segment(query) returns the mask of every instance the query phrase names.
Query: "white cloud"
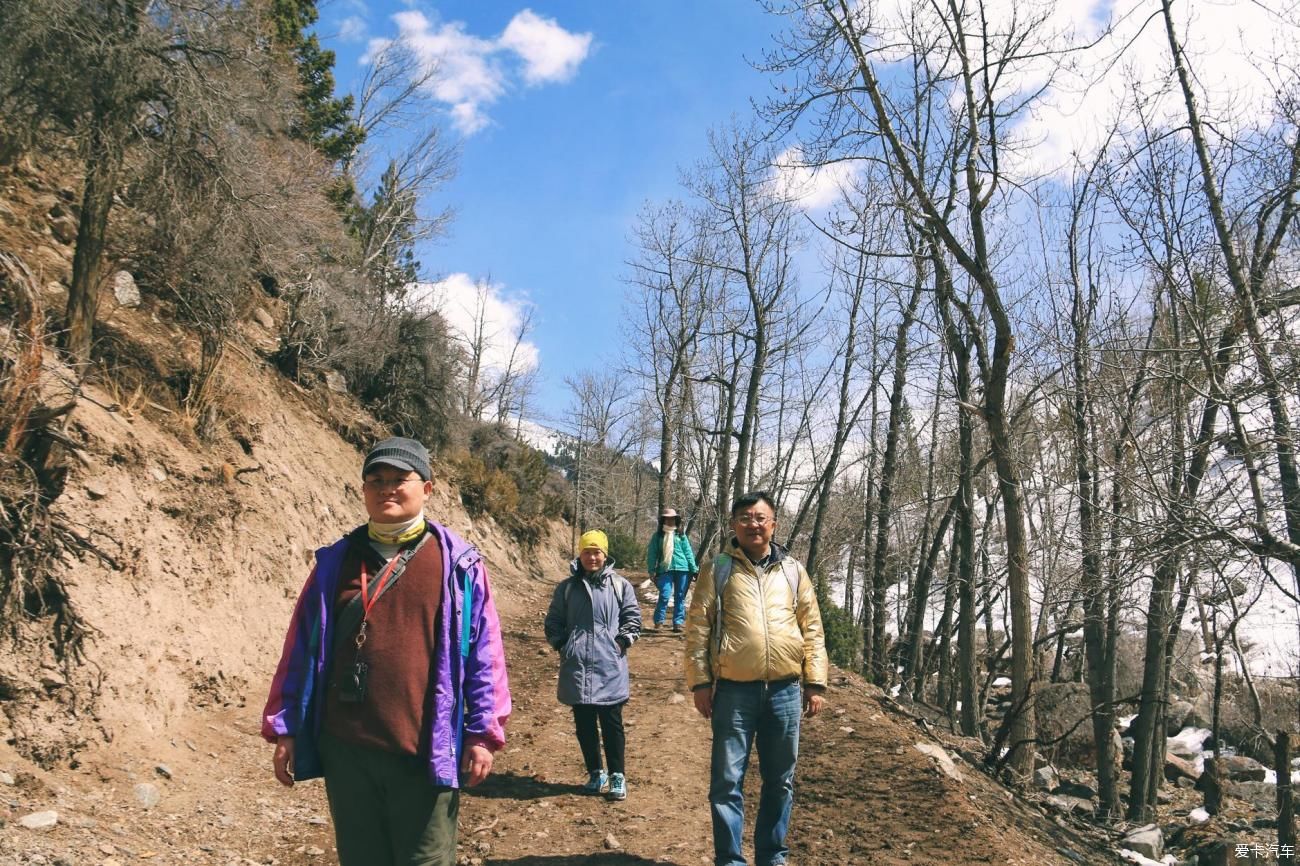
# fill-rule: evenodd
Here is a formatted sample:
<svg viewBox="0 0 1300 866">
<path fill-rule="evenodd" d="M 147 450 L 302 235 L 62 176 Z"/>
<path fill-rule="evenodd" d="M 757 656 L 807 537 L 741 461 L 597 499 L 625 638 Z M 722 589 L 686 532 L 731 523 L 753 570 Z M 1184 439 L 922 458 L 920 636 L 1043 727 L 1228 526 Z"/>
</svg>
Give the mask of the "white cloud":
<svg viewBox="0 0 1300 866">
<path fill-rule="evenodd" d="M 801 149 L 796 146 L 784 150 L 774 161 L 774 181 L 780 194 L 793 200 L 805 211 L 814 211 L 824 209 L 837 201 L 843 188 L 851 184 L 858 172 L 854 163 L 846 161 L 832 163 L 817 167 L 807 164 Z"/>
<path fill-rule="evenodd" d="M 508 297 L 502 284 L 475 280 L 466 273 L 454 273 L 437 282 L 419 284 L 413 292 L 414 296 L 437 309 L 446 320 L 455 336 L 466 345 L 471 345 L 480 326 L 484 348 L 483 369 L 484 374 L 500 374 L 510 365 L 513 352 L 515 373 L 526 372 L 537 368 L 541 357 L 537 346 L 525 339 L 516 346 L 519 332 L 529 313 L 529 303 L 524 299 Z"/>
<path fill-rule="evenodd" d="M 1029 169 L 1052 171 L 1066 165 L 1073 153 L 1094 153 L 1119 112 L 1129 112 L 1134 102 L 1141 100 L 1150 122 L 1175 129 L 1187 123 L 1182 97 L 1175 85 L 1164 23 L 1160 17 L 1151 18 L 1152 8 L 1136 0 L 1122 0 L 1114 4 L 1091 3 L 1073 8 L 1081 30 L 1102 15 L 1111 14 L 1115 23 L 1113 31 L 1076 69 L 1056 83 L 1040 109 L 1020 124 L 1018 131 L 1027 141 L 1036 143 L 1027 160 Z M 1231 134 L 1276 116 L 1269 106 L 1277 90 L 1272 60 L 1292 50 L 1300 37 L 1300 21 L 1288 20 L 1269 9 L 1269 4 L 1201 0 L 1175 6 L 1175 21 L 1194 80 L 1202 113 L 1221 132 Z M 1102 69 L 1101 60 L 1122 51 L 1121 61 Z"/>
<path fill-rule="evenodd" d="M 399 30 L 398 39 L 406 43 L 425 65 L 437 67 L 438 71 L 430 83 L 433 97 L 449 106 L 456 126 L 465 135 L 471 134 L 483 128 L 488 122 L 481 107 L 498 99 L 505 89 L 505 76 L 493 59 L 494 43 L 466 34 L 464 24 L 459 22 L 444 23 L 437 27 L 420 11 L 405 11 L 392 16 Z M 371 43 L 371 55 L 383 45 L 381 41 Z"/>
<path fill-rule="evenodd" d="M 593 37 L 591 33 L 576 34 L 568 32 L 553 19 L 541 17 L 526 8 L 514 16 L 503 33 L 500 42 L 502 46 L 517 53 L 525 62 L 524 76 L 527 83 L 534 85 L 550 82 L 564 82 L 572 79 L 589 52 Z"/>
<path fill-rule="evenodd" d="M 593 35 L 569 33 L 553 19 L 545 19 L 526 9 L 515 15 L 499 38 L 487 39 L 469 34 L 463 21 L 435 22 L 420 11 L 403 11 L 392 16 L 398 28 L 397 39 L 405 42 L 426 66 L 438 69 L 429 86 L 434 98 L 447 106 L 456 130 L 468 136 L 490 124 L 486 109 L 506 94 L 520 77 L 528 86 L 570 81 L 589 52 Z M 369 56 L 373 56 L 388 40 L 371 40 Z"/>
<path fill-rule="evenodd" d="M 1140 101 L 1151 122 L 1177 128 L 1186 122 L 1181 97 L 1171 76 L 1171 65 L 1163 18 L 1149 0 L 1064 0 L 1035 6 L 1033 14 L 1046 13 L 1046 18 L 1036 27 L 1034 41 L 1021 49 L 1021 59 L 998 78 L 998 98 L 1025 96 L 1046 88 L 1034 101 L 1033 109 L 1016 120 L 1014 131 L 1022 146 L 1018 151 L 1003 153 L 1004 163 L 1023 175 L 1055 172 L 1068 167 L 1074 155 L 1094 153 L 1119 114 Z M 1266 4 L 1236 0 L 1193 0 L 1175 6 L 1175 18 L 1203 108 L 1221 131 L 1229 133 L 1274 116 L 1267 108 L 1285 71 L 1273 61 L 1292 52 L 1300 37 L 1300 22 Z M 884 62 L 900 62 L 910 57 L 909 30 L 918 29 L 940 53 L 947 42 L 940 35 L 946 25 L 908 0 L 884 0 L 861 7 L 871 12 L 875 46 Z M 1003 38 L 1013 27 L 1023 29 L 1026 19 L 1022 0 L 988 0 L 979 7 L 987 17 L 989 30 Z M 1059 54 L 1063 48 L 1088 48 Z"/>
<path fill-rule="evenodd" d="M 367 30 L 367 25 L 363 17 L 352 15 L 342 20 L 339 25 L 338 38 L 344 42 L 358 42 L 364 40 Z"/>
</svg>

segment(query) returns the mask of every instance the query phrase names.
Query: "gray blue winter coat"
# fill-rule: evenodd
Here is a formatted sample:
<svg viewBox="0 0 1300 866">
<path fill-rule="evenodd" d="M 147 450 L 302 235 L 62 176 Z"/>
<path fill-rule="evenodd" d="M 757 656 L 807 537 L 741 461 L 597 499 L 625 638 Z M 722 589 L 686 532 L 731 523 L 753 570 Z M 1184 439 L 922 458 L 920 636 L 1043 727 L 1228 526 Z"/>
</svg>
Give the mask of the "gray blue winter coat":
<svg viewBox="0 0 1300 866">
<path fill-rule="evenodd" d="M 585 573 L 576 559 L 570 566 L 570 576 L 556 587 L 544 623 L 545 638 L 560 655 L 557 697 L 561 703 L 572 706 L 578 704 L 610 705 L 624 703 L 630 697 L 627 651 L 640 635 L 642 620 L 639 606 L 632 584 L 614 570 L 612 561 L 596 574 Z"/>
</svg>

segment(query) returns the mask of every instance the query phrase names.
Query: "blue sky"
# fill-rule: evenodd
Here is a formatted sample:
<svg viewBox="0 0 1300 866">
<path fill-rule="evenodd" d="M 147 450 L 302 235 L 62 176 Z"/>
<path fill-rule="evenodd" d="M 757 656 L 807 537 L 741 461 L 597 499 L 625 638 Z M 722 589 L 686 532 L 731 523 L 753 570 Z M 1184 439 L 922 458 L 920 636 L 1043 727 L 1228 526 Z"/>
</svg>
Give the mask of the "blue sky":
<svg viewBox="0 0 1300 866">
<path fill-rule="evenodd" d="M 658 0 L 654 2 L 408 3 L 398 1 L 326 0 L 316 32 L 337 55 L 336 74 L 340 91 L 355 87 L 370 40 L 406 34 L 422 40 L 428 52 L 469 53 L 469 64 L 446 60 L 443 122 L 463 148 L 457 177 L 444 189 L 441 202 L 457 211 L 449 238 L 422 250 L 421 260 L 430 277 L 464 274 L 473 279 L 490 276 L 505 303 L 504 316 L 521 301 L 532 304 L 542 377 L 536 405 L 543 417 L 554 418 L 568 403 L 563 377 L 616 356 L 631 226 L 644 203 L 678 195 L 678 172 L 704 156 L 708 128 L 750 112 L 750 100 L 767 94 L 769 80 L 748 61 L 760 58 L 782 20 L 766 14 L 756 0 Z"/>
</svg>

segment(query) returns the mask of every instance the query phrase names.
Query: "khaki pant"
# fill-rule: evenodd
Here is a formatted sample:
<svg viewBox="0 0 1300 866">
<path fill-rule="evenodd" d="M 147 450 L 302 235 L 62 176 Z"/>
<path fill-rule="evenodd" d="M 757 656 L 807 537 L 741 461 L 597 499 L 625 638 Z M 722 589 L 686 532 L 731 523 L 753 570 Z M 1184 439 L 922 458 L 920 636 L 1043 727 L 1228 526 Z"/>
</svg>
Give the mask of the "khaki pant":
<svg viewBox="0 0 1300 866">
<path fill-rule="evenodd" d="M 347 743 L 322 732 L 320 746 L 326 788 L 341 866 L 451 866 L 455 865 L 459 790 L 431 785 L 423 760 Z"/>
</svg>

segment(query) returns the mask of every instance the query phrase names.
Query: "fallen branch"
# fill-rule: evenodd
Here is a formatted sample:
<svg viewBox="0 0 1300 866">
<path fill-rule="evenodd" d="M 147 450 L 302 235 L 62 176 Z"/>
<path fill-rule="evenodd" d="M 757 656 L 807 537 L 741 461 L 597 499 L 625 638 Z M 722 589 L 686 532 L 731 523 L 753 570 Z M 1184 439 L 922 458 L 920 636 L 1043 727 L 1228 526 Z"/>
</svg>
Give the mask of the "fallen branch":
<svg viewBox="0 0 1300 866">
<path fill-rule="evenodd" d="M 88 538 L 84 538 L 71 529 L 65 526 L 55 527 L 56 536 L 69 548 L 76 547 L 88 551 L 97 557 L 101 563 L 110 567 L 115 570 L 119 570 L 123 568 L 114 557 L 101 549 Z"/>
</svg>

